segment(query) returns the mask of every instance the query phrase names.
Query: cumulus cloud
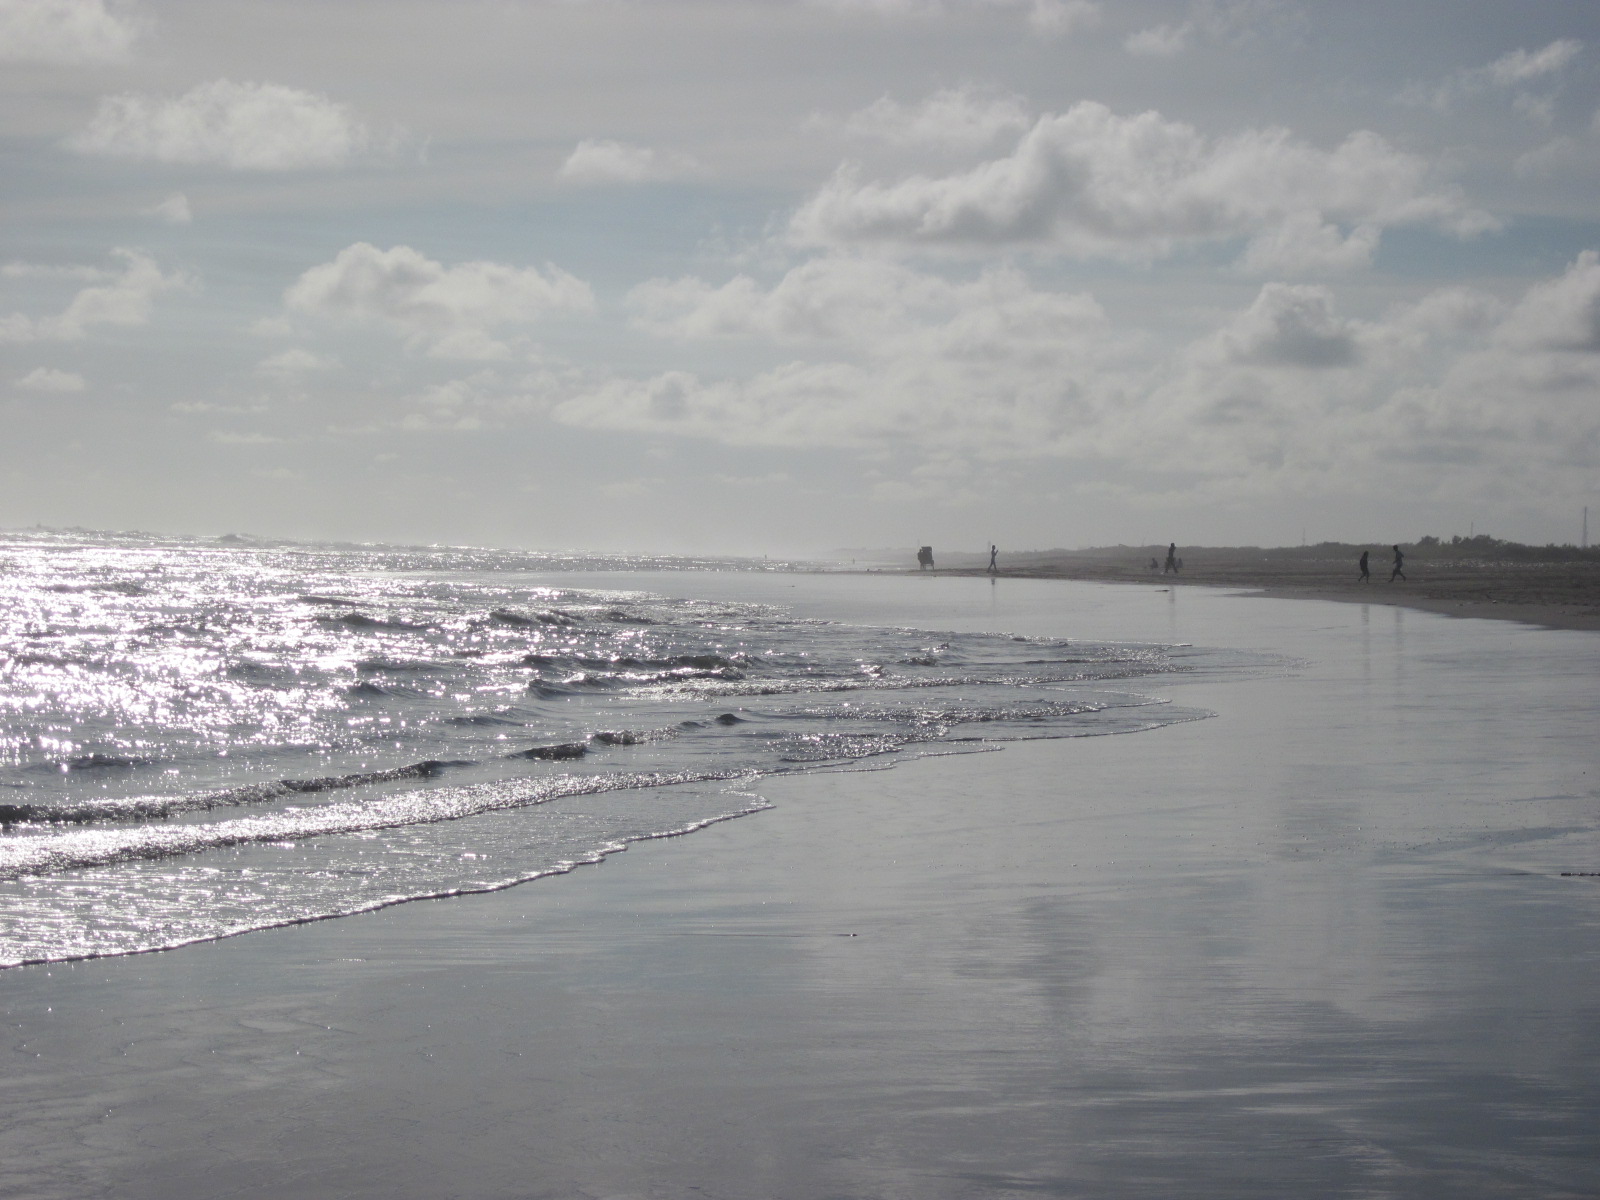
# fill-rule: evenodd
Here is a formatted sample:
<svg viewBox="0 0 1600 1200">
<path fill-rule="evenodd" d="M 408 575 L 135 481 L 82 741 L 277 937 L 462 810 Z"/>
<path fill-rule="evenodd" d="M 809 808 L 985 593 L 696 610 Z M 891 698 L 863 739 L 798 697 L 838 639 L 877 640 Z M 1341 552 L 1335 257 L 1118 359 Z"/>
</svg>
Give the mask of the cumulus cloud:
<svg viewBox="0 0 1600 1200">
<path fill-rule="evenodd" d="M 108 5 L 105 0 L 0 0 L 0 61 L 31 61 L 72 64 L 121 61 L 127 58 L 140 30 L 129 5 Z"/>
<path fill-rule="evenodd" d="M 258 363 L 255 369 L 256 374 L 271 379 L 286 381 L 296 380 L 310 374 L 331 370 L 339 365 L 336 359 L 315 354 L 298 346 L 269 357 Z"/>
<path fill-rule="evenodd" d="M 1031 121 L 1022 98 L 1011 94 L 993 94 L 970 86 L 940 90 L 916 105 L 903 105 L 886 96 L 845 119 L 842 130 L 850 136 L 878 140 L 892 145 L 969 151 L 987 148 L 1002 136 L 1019 134 Z"/>
<path fill-rule="evenodd" d="M 947 499 L 962 492 L 965 464 L 1041 458 L 1092 463 L 1168 481 L 1172 499 L 1244 500 L 1251 496 L 1347 494 L 1353 488 L 1380 490 L 1402 469 L 1412 498 L 1470 493 L 1486 479 L 1532 504 L 1591 485 L 1600 428 L 1600 253 L 1586 252 L 1558 277 L 1536 283 L 1511 303 L 1470 287 L 1443 288 L 1362 318 L 1346 315 L 1332 286 L 1266 282 L 1247 305 L 1218 315 L 1209 331 L 1164 351 L 1148 333 L 1114 326 L 1091 296 L 1039 288 L 1013 268 L 958 281 L 893 263 L 833 254 L 801 265 L 768 282 L 744 274 L 717 284 L 694 278 L 654 280 L 635 289 L 629 302 L 642 329 L 685 348 L 738 338 L 740 360 L 765 347 L 769 364 L 727 374 L 676 368 L 637 378 L 614 376 L 563 381 L 539 405 L 557 421 L 589 428 L 710 440 L 730 445 L 849 448 L 871 455 L 906 453 L 928 466 L 929 481 L 904 471 L 881 482 L 880 499 Z"/>
<path fill-rule="evenodd" d="M 1173 59 L 1199 42 L 1241 42 L 1260 35 L 1293 36 L 1301 32 L 1305 18 L 1299 7 L 1279 0 L 1195 0 L 1182 21 L 1164 23 L 1137 31 L 1124 40 L 1124 49 L 1131 55 Z"/>
<path fill-rule="evenodd" d="M 1586 354 L 1600 354 L 1600 255 L 1591 249 L 1582 253 L 1560 278 L 1534 284 L 1501 327 L 1499 338 L 1507 345 L 1538 351 L 1562 351 Z"/>
<path fill-rule="evenodd" d="M 464 379 L 454 380 L 428 387 L 411 401 L 413 409 L 400 420 L 400 428 L 415 432 L 447 430 L 467 432 L 484 428 L 485 421 L 479 410 L 487 404 L 499 381 L 493 373 L 483 372 Z"/>
<path fill-rule="evenodd" d="M 526 327 L 558 312 L 592 312 L 594 298 L 587 284 L 548 263 L 543 271 L 484 261 L 446 266 L 403 244 L 384 251 L 368 243 L 356 243 L 341 251 L 333 261 L 309 269 L 284 294 L 288 310 L 315 317 L 378 321 L 404 334 L 410 342 L 439 357 L 490 358 L 509 356 L 511 349 L 492 335 L 503 327 Z"/>
<path fill-rule="evenodd" d="M 95 326 L 136 326 L 148 323 L 154 296 L 173 289 L 193 286 L 193 280 L 182 272 L 164 273 L 150 256 L 138 251 L 119 249 L 113 252 L 125 264 L 121 272 L 78 292 L 62 312 L 54 316 L 34 317 L 19 313 L 0 317 L 0 342 L 64 341 L 81 339 Z"/>
<path fill-rule="evenodd" d="M 16 386 L 25 390 L 44 393 L 70 393 L 83 391 L 87 385 L 82 375 L 48 367 L 39 367 L 16 380 Z"/>
<path fill-rule="evenodd" d="M 609 140 L 585 139 L 579 143 L 557 172 L 558 178 L 567 182 L 581 184 L 636 183 L 665 180 L 680 177 L 693 171 L 696 165 L 690 156 Z"/>
<path fill-rule="evenodd" d="M 147 214 L 173 225 L 186 225 L 192 223 L 193 215 L 189 201 L 183 193 L 174 193 L 146 211 Z"/>
<path fill-rule="evenodd" d="M 1551 85 L 1559 82 L 1559 76 L 1580 55 L 1583 43 L 1571 38 L 1555 40 L 1539 50 L 1518 49 L 1501 56 L 1487 65 L 1460 70 L 1442 81 L 1434 84 L 1412 83 L 1401 92 L 1399 99 L 1405 103 L 1450 114 L 1464 98 L 1496 89 L 1513 90 L 1513 104 L 1516 109 L 1545 123 L 1553 116 L 1553 96 L 1527 91 L 1527 85 L 1538 83 Z"/>
<path fill-rule="evenodd" d="M 399 132 L 379 137 L 347 106 L 310 92 L 271 83 L 237 83 L 223 79 L 197 86 L 181 96 L 169 98 L 133 93 L 104 97 L 89 125 L 66 143 L 80 153 L 182 164 L 216 164 L 239 170 L 272 171 L 338 167 L 357 159 L 393 154 L 401 140 Z"/>
<path fill-rule="evenodd" d="M 914 175 L 889 183 L 863 181 L 856 170 L 845 166 L 795 214 L 789 230 L 797 243 L 817 245 L 866 244 L 990 248 L 1009 245 L 1030 246 L 1074 255 L 1146 259 L 1164 256 L 1183 243 L 1240 238 L 1262 239 L 1259 259 L 1274 262 L 1273 243 L 1298 244 L 1306 258 L 1354 258 L 1376 241 L 1374 231 L 1398 224 L 1425 224 L 1464 236 L 1495 228 L 1493 217 L 1468 205 L 1456 188 L 1432 183 L 1429 163 L 1370 132 L 1355 132 L 1331 152 L 1298 141 L 1282 128 L 1255 129 L 1216 139 L 1154 112 L 1121 117 L 1102 104 L 1084 101 L 1062 114 L 1041 116 L 1009 155 L 947 176 Z M 1338 234 L 1337 243 L 1324 229 L 1330 223 L 1369 230 Z"/>
<path fill-rule="evenodd" d="M 1093 0 L 811 0 L 815 5 L 843 12 L 863 12 L 889 17 L 928 17 L 964 11 L 1020 10 L 1033 28 L 1043 33 L 1064 34 L 1095 24 L 1101 17 L 1101 5 Z"/>
<path fill-rule="evenodd" d="M 1251 307 L 1217 336 L 1228 360 L 1261 365 L 1306 368 L 1346 367 L 1357 363 L 1357 346 L 1351 324 L 1334 317 L 1332 293 L 1326 288 L 1300 285 L 1266 284 Z"/>
<path fill-rule="evenodd" d="M 1074 429 L 1088 428 L 1130 361 L 1130 345 L 1112 331 L 1100 306 L 1086 295 L 1039 290 L 1014 269 L 994 269 L 971 281 L 952 281 L 892 264 L 835 256 L 802 264 L 768 286 L 744 275 L 717 286 L 697 279 L 657 280 L 637 288 L 629 299 L 642 325 L 659 336 L 691 343 L 735 337 L 802 355 L 740 379 L 710 379 L 689 371 L 667 371 L 645 380 L 606 379 L 554 406 L 555 419 L 587 427 L 675 433 L 741 444 L 816 446 L 952 445 L 973 453 L 1046 454 Z"/>
<path fill-rule="evenodd" d="M 958 329 L 973 330 L 975 322 L 1011 322 L 1008 339 L 1019 344 L 1035 329 L 1044 340 L 1057 336 L 1072 342 L 1084 329 L 1101 330 L 1105 316 L 1093 298 L 1083 294 L 1037 292 L 1015 270 L 993 269 L 971 282 L 956 282 L 879 259 L 832 256 L 814 259 L 793 268 L 769 288 L 744 274 L 716 287 L 694 277 L 650 281 L 632 290 L 628 302 L 641 326 L 657 335 L 688 340 L 723 338 L 759 338 L 782 344 L 853 343 L 880 353 L 891 352 L 910 336 L 921 349 L 936 328 L 951 336 Z"/>
<path fill-rule="evenodd" d="M 1576 59 L 1582 48 L 1582 43 L 1575 39 L 1559 39 L 1536 51 L 1520 49 L 1511 52 L 1492 62 L 1486 69 L 1489 78 L 1498 85 L 1508 87 L 1546 76 L 1558 73 Z"/>
<path fill-rule="evenodd" d="M 1578 134 L 1563 134 L 1520 156 L 1514 164 L 1517 174 L 1526 177 L 1566 177 L 1574 179 L 1600 180 L 1600 112 L 1596 112 L 1585 131 Z"/>
<path fill-rule="evenodd" d="M 1239 263 L 1240 268 L 1249 274 L 1321 275 L 1353 270 L 1369 266 L 1381 239 L 1381 229 L 1375 224 L 1358 224 L 1346 231 L 1336 224 L 1324 220 L 1321 213 L 1308 211 L 1290 214 L 1252 239 Z"/>
</svg>

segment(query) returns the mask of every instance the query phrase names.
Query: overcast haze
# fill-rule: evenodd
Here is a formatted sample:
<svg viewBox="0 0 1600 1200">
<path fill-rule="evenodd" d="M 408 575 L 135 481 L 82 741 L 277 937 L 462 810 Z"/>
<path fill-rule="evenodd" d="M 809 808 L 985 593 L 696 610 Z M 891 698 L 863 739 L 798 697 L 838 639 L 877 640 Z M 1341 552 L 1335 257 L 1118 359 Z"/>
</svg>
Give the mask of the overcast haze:
<svg viewBox="0 0 1600 1200">
<path fill-rule="evenodd" d="M 4 223 L 0 230 L 0 523 L 605 550 L 806 554 L 847 546 L 1049 547 L 1117 543 L 1385 542 L 1473 531 L 1530 542 L 1576 542 L 1584 505 L 1600 506 L 1600 4 L 1574 3 L 996 0 L 408 0 L 0 0 Z"/>
</svg>

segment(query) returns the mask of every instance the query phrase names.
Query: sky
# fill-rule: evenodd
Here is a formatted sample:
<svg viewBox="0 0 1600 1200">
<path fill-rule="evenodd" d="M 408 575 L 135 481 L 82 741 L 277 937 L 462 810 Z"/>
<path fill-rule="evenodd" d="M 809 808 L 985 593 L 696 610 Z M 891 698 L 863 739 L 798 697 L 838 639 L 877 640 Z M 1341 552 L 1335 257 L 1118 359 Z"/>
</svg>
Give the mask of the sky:
<svg viewBox="0 0 1600 1200">
<path fill-rule="evenodd" d="M 1600 507 L 1600 5 L 1586 0 L 223 0 L 0 0 L 0 524 L 621 552 L 816 555 L 843 548 L 1391 542 L 1477 533 L 1539 544 L 1578 542 L 1584 506 Z"/>
</svg>

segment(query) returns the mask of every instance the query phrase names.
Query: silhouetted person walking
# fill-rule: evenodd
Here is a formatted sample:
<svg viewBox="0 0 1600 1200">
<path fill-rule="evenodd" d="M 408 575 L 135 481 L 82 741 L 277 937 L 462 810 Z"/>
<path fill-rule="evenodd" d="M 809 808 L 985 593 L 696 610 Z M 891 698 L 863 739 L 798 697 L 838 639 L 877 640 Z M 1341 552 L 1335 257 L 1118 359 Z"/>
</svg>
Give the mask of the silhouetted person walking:
<svg viewBox="0 0 1600 1200">
<path fill-rule="evenodd" d="M 1180 568 L 1176 553 L 1175 543 L 1169 545 L 1162 574 L 1169 573 L 1178 573 Z"/>
<path fill-rule="evenodd" d="M 1370 582 L 1369 567 L 1369 556 L 1368 552 L 1364 550 L 1361 555 L 1359 561 L 1359 569 L 1360 573 L 1358 582 Z"/>
<path fill-rule="evenodd" d="M 1403 565 L 1404 557 L 1398 545 L 1393 546 L 1393 567 L 1389 581 L 1391 582 L 1397 577 L 1403 580 L 1407 578 L 1403 571 Z"/>
<path fill-rule="evenodd" d="M 991 543 L 988 571 L 990 575 L 998 575 L 997 558 L 997 547 Z"/>
</svg>

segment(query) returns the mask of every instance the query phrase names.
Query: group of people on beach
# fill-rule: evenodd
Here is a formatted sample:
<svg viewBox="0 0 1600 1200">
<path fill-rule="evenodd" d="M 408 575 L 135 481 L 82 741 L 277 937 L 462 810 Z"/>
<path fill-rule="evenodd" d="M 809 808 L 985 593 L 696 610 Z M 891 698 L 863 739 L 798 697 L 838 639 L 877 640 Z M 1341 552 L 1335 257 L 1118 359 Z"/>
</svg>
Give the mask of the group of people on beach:
<svg viewBox="0 0 1600 1200">
<path fill-rule="evenodd" d="M 1395 544 L 1392 548 L 1393 554 L 1393 567 L 1388 581 L 1393 582 L 1398 576 L 1402 581 L 1406 579 L 1403 569 L 1404 556 L 1399 546 Z M 1358 582 L 1370 582 L 1369 563 L 1369 554 L 1364 549 L 1359 560 L 1359 573 Z"/>
<path fill-rule="evenodd" d="M 1169 543 L 1164 564 L 1160 567 L 1163 574 L 1181 573 L 1182 559 L 1176 555 L 1176 543 Z M 1404 555 L 1399 546 L 1393 545 L 1393 565 L 1388 581 L 1392 582 L 1397 578 L 1404 580 L 1408 579 L 1403 571 Z M 1359 558 L 1359 573 L 1358 582 L 1370 582 L 1369 552 L 1364 549 Z M 918 557 L 919 569 L 929 569 L 934 565 L 931 545 L 919 548 Z M 997 576 L 999 572 L 997 561 L 998 551 L 996 545 L 990 544 L 987 572 L 990 576 Z M 1152 556 L 1148 567 L 1153 573 L 1158 567 L 1158 561 Z"/>
</svg>

